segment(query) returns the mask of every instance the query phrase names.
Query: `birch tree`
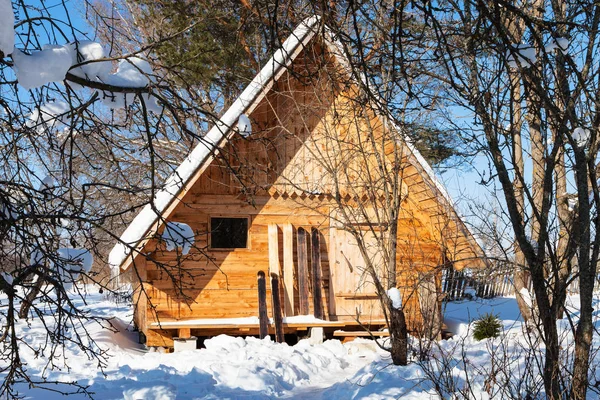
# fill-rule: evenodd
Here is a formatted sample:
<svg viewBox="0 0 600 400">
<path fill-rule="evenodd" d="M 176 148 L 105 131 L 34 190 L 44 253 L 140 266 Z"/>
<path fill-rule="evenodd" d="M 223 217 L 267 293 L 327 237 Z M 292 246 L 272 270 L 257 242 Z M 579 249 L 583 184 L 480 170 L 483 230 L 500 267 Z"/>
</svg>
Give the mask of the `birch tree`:
<svg viewBox="0 0 600 400">
<path fill-rule="evenodd" d="M 550 398 L 585 398 L 588 386 L 588 372 L 592 333 L 592 295 L 597 272 L 598 252 L 598 189 L 597 184 L 598 120 L 598 26 L 600 11 L 597 4 L 550 2 L 494 2 L 465 1 L 444 3 L 438 7 L 428 3 L 419 4 L 425 22 L 431 26 L 434 51 L 446 73 L 436 76 L 453 90 L 457 103 L 471 111 L 474 117 L 471 126 L 464 128 L 488 155 L 500 185 L 516 244 L 517 266 L 531 276 L 534 302 L 531 318 L 535 329 L 544 345 L 543 378 L 546 394 Z M 574 280 L 578 280 L 580 289 L 580 316 L 573 326 L 575 340 L 572 362 L 565 370 L 562 364 L 565 350 L 559 346 L 557 319 L 564 312 L 567 286 Z"/>
</svg>

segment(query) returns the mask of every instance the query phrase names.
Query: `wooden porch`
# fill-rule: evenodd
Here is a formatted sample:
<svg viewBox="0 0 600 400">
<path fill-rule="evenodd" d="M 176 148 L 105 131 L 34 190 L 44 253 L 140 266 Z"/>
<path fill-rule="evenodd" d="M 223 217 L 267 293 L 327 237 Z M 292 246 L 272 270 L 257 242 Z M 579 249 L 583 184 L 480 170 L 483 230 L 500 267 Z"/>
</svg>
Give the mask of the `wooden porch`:
<svg viewBox="0 0 600 400">
<path fill-rule="evenodd" d="M 147 345 L 172 347 L 174 337 L 183 338 L 194 336 L 207 337 L 220 334 L 260 336 L 274 335 L 277 341 L 283 341 L 286 334 L 306 335 L 312 328 L 323 328 L 325 338 L 344 337 L 370 336 L 367 332 L 376 332 L 387 326 L 372 286 L 365 284 L 356 267 L 360 262 L 355 257 L 358 252 L 348 248 L 347 238 L 339 235 L 340 231 L 330 227 L 309 227 L 295 226 L 290 223 L 280 224 L 270 223 L 268 227 L 268 276 L 262 271 L 258 272 L 253 290 L 258 301 L 252 317 L 216 318 L 207 317 L 169 318 L 156 315 L 147 324 L 145 333 Z M 342 250 L 344 263 L 336 262 Z M 354 265 L 354 269 L 348 267 L 349 262 Z M 248 281 L 253 280 L 249 274 Z"/>
<path fill-rule="evenodd" d="M 148 326 L 148 335 L 154 345 L 160 345 L 167 347 L 173 347 L 173 338 L 206 337 L 222 334 L 237 336 L 261 336 L 260 321 L 249 321 L 249 318 L 233 318 L 225 319 L 221 322 L 217 320 L 179 320 L 155 322 Z M 307 336 L 312 328 L 323 328 L 325 339 L 340 338 L 345 339 L 359 337 L 383 337 L 388 336 L 388 332 L 382 330 L 387 326 L 384 319 L 370 321 L 368 325 L 355 320 L 330 321 L 326 320 L 289 322 L 284 320 L 282 324 L 282 334 L 296 334 L 300 337 Z M 267 326 L 267 334 L 277 338 L 278 329 L 274 320 L 270 320 Z"/>
</svg>

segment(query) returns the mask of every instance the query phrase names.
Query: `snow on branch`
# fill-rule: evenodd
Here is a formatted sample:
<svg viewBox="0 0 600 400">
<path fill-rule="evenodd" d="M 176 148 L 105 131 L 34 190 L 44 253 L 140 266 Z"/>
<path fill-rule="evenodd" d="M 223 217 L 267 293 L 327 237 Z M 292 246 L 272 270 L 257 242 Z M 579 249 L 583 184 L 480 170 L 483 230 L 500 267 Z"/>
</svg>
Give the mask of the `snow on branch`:
<svg viewBox="0 0 600 400">
<path fill-rule="evenodd" d="M 172 251 L 178 248 L 182 247 L 182 254 L 187 255 L 189 251 L 194 244 L 195 240 L 194 237 L 194 233 L 190 226 L 184 223 L 176 222 L 168 222 L 162 235 L 162 239 L 166 242 L 167 251 Z"/>
<path fill-rule="evenodd" d="M 402 307 L 402 297 L 400 292 L 399 289 L 394 287 L 387 290 L 387 294 L 392 303 L 392 307 L 395 309 L 401 309 Z"/>
<path fill-rule="evenodd" d="M 90 251 L 86 249 L 62 248 L 57 250 L 58 257 L 56 265 L 57 271 L 66 290 L 70 288 L 72 284 L 78 279 L 81 273 L 87 273 L 92 269 L 94 258 Z"/>
<path fill-rule="evenodd" d="M 517 68 L 521 66 L 525 68 L 530 67 L 536 62 L 536 51 L 534 47 L 528 44 L 517 44 L 512 46 L 512 48 L 507 51 L 507 59 L 508 65 L 512 68 Z"/>
<path fill-rule="evenodd" d="M 44 45 L 41 51 L 36 51 L 28 55 L 21 51 L 16 49 L 12 54 L 13 64 L 17 79 L 20 85 L 26 89 L 33 89 L 49 83 L 63 81 L 72 65 L 72 57 L 68 47 L 57 45 Z"/>
<path fill-rule="evenodd" d="M 101 79 L 109 75 L 112 69 L 112 62 L 108 60 L 103 60 L 106 56 L 105 49 L 101 44 L 91 41 L 80 41 L 69 44 L 70 51 L 72 59 L 72 66 L 73 66 L 69 72 L 76 76 L 90 80 L 94 80 Z"/>
<path fill-rule="evenodd" d="M 555 39 L 551 39 L 549 43 L 545 47 L 545 51 L 548 53 L 552 52 L 553 50 L 557 49 L 564 54 L 566 54 L 569 44 L 569 43 L 568 39 L 564 38 L 557 38 Z"/>
<path fill-rule="evenodd" d="M 88 249 L 84 249 L 64 248 L 60 248 L 57 252 L 60 258 L 59 260 L 64 263 L 68 265 L 72 266 L 71 270 L 78 273 L 83 272 L 89 272 L 93 265 L 93 256 Z"/>
<path fill-rule="evenodd" d="M 113 59 L 107 59 L 104 47 L 99 43 L 91 41 L 78 41 L 64 45 L 46 44 L 38 51 L 34 51 L 29 54 L 15 48 L 14 14 L 10 0 L 0 0 L 0 51 L 4 56 L 12 54 L 13 68 L 19 84 L 24 88 L 30 90 L 52 83 L 63 82 L 66 78 L 74 89 L 83 86 L 101 91 L 101 101 L 111 109 L 120 109 L 132 104 L 139 95 L 148 110 L 158 114 L 162 112 L 162 108 L 157 102 L 157 98 L 153 96 L 151 86 L 156 80 L 149 62 L 138 57 L 128 57 L 120 60 L 116 72 L 111 74 Z M 45 110 L 32 114 L 31 120 L 35 123 L 39 122 L 39 117 Z M 61 108 L 61 113 L 67 112 Z"/>
<path fill-rule="evenodd" d="M 32 128 L 36 127 L 40 133 L 46 130 L 52 130 L 71 125 L 71 119 L 67 114 L 71 111 L 71 107 L 67 102 L 60 100 L 55 100 L 41 105 L 38 109 L 34 109 L 26 122 L 27 128 Z"/>
<path fill-rule="evenodd" d="M 581 127 L 578 127 L 573 130 L 572 135 L 573 139 L 578 147 L 585 147 L 587 144 L 591 136 L 591 133 L 589 129 L 585 129 Z"/>
<path fill-rule="evenodd" d="M 116 72 L 103 77 L 102 81 L 112 86 L 130 88 L 139 88 L 146 87 L 155 81 L 152 69 L 148 62 L 138 57 L 131 57 L 120 61 Z M 120 108 L 124 108 L 127 104 L 132 104 L 135 99 L 135 94 L 122 94 L 107 92 L 105 91 L 102 100 L 104 104 L 113 109 Z M 147 109 L 158 114 L 163 109 L 158 105 L 156 98 L 145 92 L 142 96 Z"/>
<path fill-rule="evenodd" d="M 240 135 L 246 138 L 250 136 L 252 132 L 252 127 L 251 122 L 249 118 L 246 114 L 242 114 L 239 116 L 238 123 L 238 130 Z"/>
</svg>

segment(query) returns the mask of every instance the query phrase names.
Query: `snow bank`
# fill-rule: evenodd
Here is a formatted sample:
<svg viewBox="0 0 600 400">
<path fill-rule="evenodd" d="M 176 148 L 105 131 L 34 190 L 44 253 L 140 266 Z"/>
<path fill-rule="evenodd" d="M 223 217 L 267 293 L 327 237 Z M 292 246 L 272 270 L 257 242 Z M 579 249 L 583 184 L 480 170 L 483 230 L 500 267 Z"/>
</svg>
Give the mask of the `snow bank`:
<svg viewBox="0 0 600 400">
<path fill-rule="evenodd" d="M 480 316 L 490 313 L 496 315 L 503 321 L 505 330 L 509 330 L 523 321 L 515 297 L 499 297 L 491 299 L 478 299 L 471 301 L 457 301 L 445 303 L 444 322 L 452 333 L 459 335 L 467 335 L 470 329 L 469 325 Z"/>
<path fill-rule="evenodd" d="M 163 385 L 155 385 L 157 386 L 146 387 L 139 389 L 128 389 L 123 392 L 123 400 L 138 400 L 142 399 L 147 400 L 176 400 L 176 388 L 171 385 L 167 386 Z"/>
<path fill-rule="evenodd" d="M 4 52 L 5 57 L 13 52 L 15 39 L 14 24 L 14 15 L 11 0 L 0 0 L 0 52 Z"/>
<path fill-rule="evenodd" d="M 88 290 L 84 305 L 82 299 L 72 298 L 76 305 L 88 310 L 91 314 L 103 317 L 114 317 L 110 324 L 116 329 L 115 333 L 89 321 L 84 328 L 92 335 L 100 349 L 110 352 L 104 371 L 100 371 L 96 360 L 90 359 L 73 343 L 68 342 L 63 350 L 68 360 L 68 367 L 44 370 L 46 359 L 35 351 L 46 343 L 46 334 L 42 323 L 36 318 L 26 321 L 17 320 L 19 333 L 27 335 L 30 348 L 23 345 L 22 356 L 32 374 L 41 373 L 49 380 L 77 381 L 81 384 L 88 385 L 95 398 L 110 399 L 271 399 L 305 396 L 312 399 L 326 388 L 343 382 L 373 361 L 379 361 L 384 354 L 375 348 L 372 342 L 360 341 L 344 344 L 336 340 L 330 340 L 318 345 L 310 345 L 306 339 L 293 346 L 276 343 L 268 339 L 232 337 L 223 334 L 204 341 L 206 348 L 175 353 L 150 352 L 133 343 L 136 335 L 127 321 L 131 319 L 132 306 L 119 306 L 106 300 L 96 292 Z M 23 384 L 17 387 L 28 398 L 47 398 L 54 399 L 53 394 Z M 75 399 L 85 399 L 82 394 L 69 397 Z M 50 388 L 55 389 L 62 386 L 52 384 Z"/>
<path fill-rule="evenodd" d="M 524 332 L 515 297 L 473 301 L 450 302 L 446 304 L 446 315 L 452 315 L 465 327 L 480 315 L 491 312 L 500 316 L 504 324 L 503 346 L 499 347 L 499 338 L 475 342 L 468 328 L 463 328 L 460 334 L 451 339 L 437 342 L 431 351 L 431 361 L 412 359 L 409 365 L 401 367 L 393 366 L 388 354 L 377 347 L 373 341 L 361 339 L 345 344 L 332 339 L 316 346 L 303 339 L 294 346 L 276 343 L 269 339 L 245 338 L 220 335 L 204 341 L 206 348 L 175 353 L 150 352 L 135 343 L 136 335 L 129 324 L 132 310 L 130 305 L 116 305 L 86 287 L 86 300 L 73 298 L 76 305 L 97 316 L 112 317 L 113 332 L 90 321 L 83 327 L 92 335 L 100 349 L 111 353 L 103 372 L 99 370 L 97 360 L 89 359 L 74 343 L 68 342 L 63 349 L 69 366 L 55 362 L 60 368 L 48 369 L 43 348 L 48 339 L 42 323 L 37 318 L 16 321 L 18 333 L 27 337 L 27 344 L 20 347 L 22 360 L 34 376 L 44 375 L 48 380 L 76 381 L 89 387 L 97 399 L 267 399 L 290 398 L 313 399 L 440 399 L 430 378 L 437 377 L 439 382 L 453 385 L 454 391 L 467 388 L 472 397 L 478 399 L 503 398 L 502 379 L 521 379 L 522 374 L 499 374 L 498 365 L 511 365 L 511 371 L 523 371 L 527 362 L 526 355 L 532 352 L 542 355 L 545 350 L 541 344 L 533 346 Z M 23 383 L 16 387 L 26 398 L 64 398 L 59 394 L 45 392 Z M 576 319 L 580 300 L 575 296 L 567 299 L 567 309 Z M 569 321 L 565 319 L 560 322 L 561 337 L 571 340 Z M 455 398 L 457 393 L 443 391 L 442 398 Z M 600 299 L 595 301 L 596 317 L 600 312 Z M 532 380 L 539 379 L 534 362 Z M 85 399 L 84 394 L 75 394 L 71 399 Z M 600 343 L 598 335 L 594 335 L 594 347 Z M 535 393 L 533 398 L 544 398 L 543 393 Z M 53 383 L 51 389 L 67 388 Z M 597 354 L 591 364 L 598 365 Z"/>
<path fill-rule="evenodd" d="M 12 55 L 15 71 L 19 84 L 26 89 L 31 89 L 39 87 L 52 82 L 64 81 L 67 72 L 72 64 L 72 58 L 70 49 L 66 46 L 54 45 L 44 45 L 41 51 L 36 51 L 28 55 L 19 50 L 14 51 Z"/>
<path fill-rule="evenodd" d="M 178 248 L 182 248 L 182 254 L 186 256 L 196 240 L 194 238 L 194 233 L 190 226 L 184 223 L 178 222 L 168 222 L 165 227 L 162 238 L 166 243 L 167 251 L 172 251 Z"/>
</svg>

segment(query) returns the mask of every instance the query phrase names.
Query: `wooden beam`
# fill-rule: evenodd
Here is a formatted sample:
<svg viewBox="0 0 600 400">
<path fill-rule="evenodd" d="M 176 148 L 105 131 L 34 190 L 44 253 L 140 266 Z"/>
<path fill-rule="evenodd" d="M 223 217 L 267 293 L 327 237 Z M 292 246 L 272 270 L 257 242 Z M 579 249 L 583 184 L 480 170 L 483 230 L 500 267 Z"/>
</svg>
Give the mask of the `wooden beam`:
<svg viewBox="0 0 600 400">
<path fill-rule="evenodd" d="M 380 337 L 388 337 L 390 332 L 386 331 L 353 331 L 335 330 L 333 334 L 334 337 L 369 337 L 373 336 Z"/>
<path fill-rule="evenodd" d="M 278 275 L 280 270 L 279 257 L 278 234 L 278 229 L 277 224 L 270 223 L 268 227 L 268 240 L 269 262 L 269 273 L 272 274 L 274 273 Z"/>
<path fill-rule="evenodd" d="M 176 320 L 163 321 L 161 325 L 157 322 L 149 324 L 149 330 L 169 330 L 178 329 L 182 327 L 188 327 L 197 330 L 213 330 L 259 328 L 259 325 L 255 323 L 238 323 L 230 322 L 232 319 L 224 318 L 229 322 L 221 323 L 215 322 L 215 319 L 209 318 L 210 323 L 203 323 L 196 319 L 190 321 L 182 320 Z M 365 325 L 365 321 L 356 321 L 354 316 L 349 316 L 342 320 L 332 321 L 304 322 L 283 322 L 283 327 L 305 330 L 309 327 L 344 327 L 348 326 L 357 327 Z M 367 324 L 371 327 L 377 326 L 380 327 L 387 325 L 385 319 L 373 319 Z M 270 326 L 268 319 L 267 320 L 267 326 Z M 246 319 L 245 317 L 240 319 Z"/>
<path fill-rule="evenodd" d="M 307 245 L 306 232 L 303 228 L 299 228 L 297 232 L 297 248 L 298 276 L 299 298 L 299 311 L 300 315 L 309 315 L 309 298 L 307 254 Z"/>
<path fill-rule="evenodd" d="M 318 229 L 314 228 L 312 229 L 311 250 L 311 260 L 313 284 L 313 294 L 314 316 L 319 319 L 323 319 L 322 285 L 321 259 L 320 246 L 320 233 Z"/>
<path fill-rule="evenodd" d="M 285 316 L 294 316 L 294 266 L 293 243 L 293 227 L 291 223 L 288 223 L 283 226 L 283 268 L 284 290 L 284 298 Z"/>
<path fill-rule="evenodd" d="M 268 334 L 268 330 L 269 322 L 267 311 L 266 292 L 266 282 L 265 275 L 263 271 L 258 271 L 258 293 L 259 315 L 259 335 L 261 339 L 265 338 Z"/>
<path fill-rule="evenodd" d="M 336 305 L 335 292 L 337 288 L 337 276 L 336 271 L 338 270 L 337 266 L 337 250 L 336 245 L 337 233 L 337 229 L 332 227 L 330 221 L 329 238 L 329 252 L 328 256 L 329 262 L 329 300 L 328 309 L 330 315 L 336 315 Z"/>
</svg>

